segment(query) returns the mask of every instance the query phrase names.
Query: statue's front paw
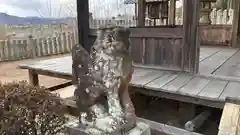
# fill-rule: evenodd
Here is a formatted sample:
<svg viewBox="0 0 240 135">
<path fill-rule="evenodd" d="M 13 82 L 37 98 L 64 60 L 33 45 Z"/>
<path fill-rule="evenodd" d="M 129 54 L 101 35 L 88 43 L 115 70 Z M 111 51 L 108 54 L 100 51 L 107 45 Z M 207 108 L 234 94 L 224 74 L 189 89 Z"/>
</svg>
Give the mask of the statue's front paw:
<svg viewBox="0 0 240 135">
<path fill-rule="evenodd" d="M 99 118 L 101 119 L 96 119 L 95 123 L 95 127 L 107 133 L 111 133 L 117 131 L 120 127 L 120 126 L 113 117 L 107 116 L 109 117 Z"/>
<path fill-rule="evenodd" d="M 95 128 L 90 128 L 86 129 L 86 132 L 90 135 L 108 135 L 106 133 L 102 131 Z"/>
<path fill-rule="evenodd" d="M 121 111 L 117 111 L 110 113 L 113 118 L 117 120 L 115 121 L 120 124 L 124 124 L 125 122 L 124 113 Z"/>
<path fill-rule="evenodd" d="M 92 126 L 93 125 L 93 121 L 89 121 L 87 118 L 87 114 L 85 113 L 81 113 L 80 116 L 80 120 L 81 124 L 83 124 L 85 126 Z"/>
<path fill-rule="evenodd" d="M 114 116 L 114 118 L 115 118 L 117 123 L 121 125 L 126 123 L 125 118 L 121 115 L 117 116 Z"/>
</svg>

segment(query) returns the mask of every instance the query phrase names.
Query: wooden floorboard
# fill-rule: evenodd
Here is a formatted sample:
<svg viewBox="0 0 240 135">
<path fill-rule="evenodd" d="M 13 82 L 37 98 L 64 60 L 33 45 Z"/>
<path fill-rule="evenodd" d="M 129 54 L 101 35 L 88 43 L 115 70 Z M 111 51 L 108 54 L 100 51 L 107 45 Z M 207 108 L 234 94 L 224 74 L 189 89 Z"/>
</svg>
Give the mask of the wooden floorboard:
<svg viewBox="0 0 240 135">
<path fill-rule="evenodd" d="M 167 84 L 173 80 L 178 77 L 178 74 L 170 72 L 168 72 L 166 73 L 162 76 L 152 81 L 145 85 L 144 84 L 144 88 L 150 89 L 154 88 L 152 89 L 162 89 L 160 88 Z"/>
<path fill-rule="evenodd" d="M 154 80 L 164 75 L 165 73 L 162 71 L 158 71 L 154 70 L 150 72 L 148 72 L 145 74 L 141 76 L 140 76 L 137 78 L 132 79 L 131 84 L 134 86 L 142 87 L 146 84 L 152 81 L 153 80 Z"/>
<path fill-rule="evenodd" d="M 179 76 L 173 80 L 171 81 L 167 84 L 162 87 L 162 89 L 167 91 L 176 92 L 187 83 L 194 78 L 193 77 L 192 75 L 183 74 L 179 74 Z"/>
<path fill-rule="evenodd" d="M 134 72 L 132 76 L 132 79 L 135 80 L 136 80 L 149 73 L 153 71 L 152 70 L 148 70 L 139 68 L 134 68 Z"/>
<path fill-rule="evenodd" d="M 239 98 L 240 96 L 240 83 L 234 82 L 229 82 L 223 92 L 220 96 L 219 99 L 225 99 L 227 97 L 232 97 Z"/>
<path fill-rule="evenodd" d="M 240 77 L 240 51 L 239 51 L 236 53 L 225 63 L 217 70 L 212 74 L 216 75 L 227 76 Z"/>
<path fill-rule="evenodd" d="M 227 61 L 227 60 L 237 52 L 237 49 L 229 48 L 225 48 L 211 56 L 204 60 L 199 63 L 199 71 L 201 75 L 201 73 L 206 74 L 211 74 Z"/>
<path fill-rule="evenodd" d="M 211 80 L 206 78 L 196 77 L 195 77 L 184 86 L 178 90 L 178 92 L 186 95 L 193 96 L 197 96 L 199 92 L 207 86 L 207 85 Z"/>
<path fill-rule="evenodd" d="M 211 82 L 197 95 L 201 97 L 213 98 L 218 99 L 225 88 L 227 86 L 228 82 L 229 81 L 215 80 L 211 80 Z"/>
<path fill-rule="evenodd" d="M 200 49 L 200 53 L 199 60 L 200 62 L 208 58 L 209 57 L 210 57 L 216 53 L 223 49 L 224 48 L 218 47 L 201 47 Z"/>
</svg>

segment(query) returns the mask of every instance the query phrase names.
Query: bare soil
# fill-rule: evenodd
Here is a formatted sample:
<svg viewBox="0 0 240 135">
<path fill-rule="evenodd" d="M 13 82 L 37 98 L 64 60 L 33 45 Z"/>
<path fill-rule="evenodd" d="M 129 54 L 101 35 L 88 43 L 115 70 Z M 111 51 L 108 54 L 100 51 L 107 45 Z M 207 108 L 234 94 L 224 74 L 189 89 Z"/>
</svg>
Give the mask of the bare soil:
<svg viewBox="0 0 240 135">
<path fill-rule="evenodd" d="M 18 66 L 20 64 L 36 61 L 36 60 L 39 61 L 53 58 L 57 58 L 69 55 L 70 54 L 65 54 L 67 55 L 60 55 L 44 57 L 39 58 L 31 59 L 16 61 L 4 62 L 0 62 L 0 82 L 6 83 L 14 81 L 20 81 L 24 80 L 28 81 L 28 71 L 23 69 L 19 69 Z M 40 85 L 43 86 L 48 87 L 52 87 L 52 86 L 66 82 L 68 81 L 64 79 L 59 79 L 51 77 L 40 75 L 39 77 Z"/>
</svg>

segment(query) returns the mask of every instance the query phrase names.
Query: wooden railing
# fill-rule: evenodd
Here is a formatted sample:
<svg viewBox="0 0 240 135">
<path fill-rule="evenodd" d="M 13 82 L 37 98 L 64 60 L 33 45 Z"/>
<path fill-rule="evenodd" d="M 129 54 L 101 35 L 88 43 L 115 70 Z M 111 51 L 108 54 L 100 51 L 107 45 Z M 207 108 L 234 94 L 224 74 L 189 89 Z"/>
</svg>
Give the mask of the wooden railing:
<svg viewBox="0 0 240 135">
<path fill-rule="evenodd" d="M 8 40 L 0 41 L 0 61 L 5 61 L 18 60 L 22 59 L 38 57 L 52 55 L 67 53 L 71 52 L 72 45 L 73 46 L 76 42 L 73 33 L 67 33 L 63 32 L 65 33 L 60 33 L 56 36 L 55 37 L 37 38 L 31 38 L 23 40 Z"/>
</svg>

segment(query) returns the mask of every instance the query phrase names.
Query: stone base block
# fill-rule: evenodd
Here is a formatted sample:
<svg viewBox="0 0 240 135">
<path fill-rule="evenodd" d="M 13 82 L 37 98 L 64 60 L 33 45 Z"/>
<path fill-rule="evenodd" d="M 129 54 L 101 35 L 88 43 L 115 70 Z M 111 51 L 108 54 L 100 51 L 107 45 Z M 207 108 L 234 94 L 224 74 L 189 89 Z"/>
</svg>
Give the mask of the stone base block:
<svg viewBox="0 0 240 135">
<path fill-rule="evenodd" d="M 80 125 L 78 120 L 73 120 L 75 121 L 71 121 L 66 124 L 66 134 L 69 135 L 151 135 L 150 127 L 149 125 L 139 121 L 137 121 L 137 123 L 135 127 L 126 133 L 112 133 L 110 134 L 104 133 L 101 131 L 97 129 L 85 127 Z M 87 131 L 91 130 L 91 133 L 87 132 Z"/>
</svg>

